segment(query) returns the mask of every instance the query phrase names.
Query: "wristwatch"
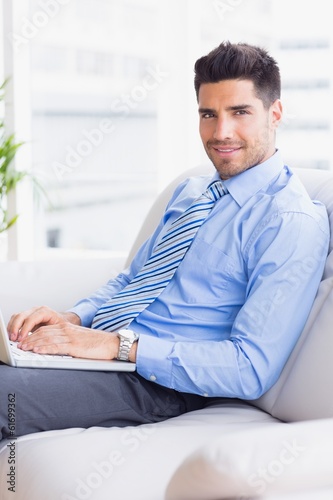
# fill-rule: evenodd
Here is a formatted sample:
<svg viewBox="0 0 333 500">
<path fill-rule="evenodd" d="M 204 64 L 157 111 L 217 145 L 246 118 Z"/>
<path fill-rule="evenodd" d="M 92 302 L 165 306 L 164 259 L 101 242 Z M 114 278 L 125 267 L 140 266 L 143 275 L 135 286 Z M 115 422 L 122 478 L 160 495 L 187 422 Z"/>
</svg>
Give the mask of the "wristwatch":
<svg viewBox="0 0 333 500">
<path fill-rule="evenodd" d="M 117 359 L 123 361 L 129 361 L 129 356 L 130 350 L 134 342 L 138 341 L 139 337 L 139 334 L 138 334 L 132 330 L 128 329 L 122 329 L 117 332 L 119 337 L 120 341 L 119 349 Z"/>
</svg>

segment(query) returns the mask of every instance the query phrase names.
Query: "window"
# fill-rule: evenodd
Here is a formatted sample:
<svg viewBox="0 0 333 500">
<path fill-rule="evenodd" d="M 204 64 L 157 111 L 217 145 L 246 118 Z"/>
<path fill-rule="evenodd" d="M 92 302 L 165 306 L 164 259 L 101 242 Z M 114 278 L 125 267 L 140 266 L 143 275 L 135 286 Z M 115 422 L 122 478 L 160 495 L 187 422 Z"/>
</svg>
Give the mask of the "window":
<svg viewBox="0 0 333 500">
<path fill-rule="evenodd" d="M 185 169 L 207 161 L 197 130 L 197 107 L 193 86 L 193 66 L 196 59 L 226 39 L 256 43 L 266 47 L 276 58 L 281 68 L 286 115 L 277 143 L 287 151 L 288 164 L 332 168 L 331 152 L 332 126 L 329 110 L 332 104 L 332 71 L 330 67 L 332 39 L 326 2 L 319 0 L 312 10 L 299 0 L 293 2 L 294 11 L 303 13 L 296 24 L 288 0 L 220 1 L 216 0 L 48 0 L 4 0 L 4 28 L 1 39 L 7 68 L 14 70 L 15 130 L 27 144 L 25 155 L 17 159 L 23 167 L 31 161 L 31 168 L 45 188 L 49 199 L 32 203 L 31 192 L 20 194 L 19 201 L 23 203 L 25 222 L 18 227 L 14 243 L 20 246 L 22 258 L 27 258 L 30 238 L 33 257 L 39 258 L 54 252 L 128 252 L 142 221 L 158 192 L 176 175 Z"/>
</svg>

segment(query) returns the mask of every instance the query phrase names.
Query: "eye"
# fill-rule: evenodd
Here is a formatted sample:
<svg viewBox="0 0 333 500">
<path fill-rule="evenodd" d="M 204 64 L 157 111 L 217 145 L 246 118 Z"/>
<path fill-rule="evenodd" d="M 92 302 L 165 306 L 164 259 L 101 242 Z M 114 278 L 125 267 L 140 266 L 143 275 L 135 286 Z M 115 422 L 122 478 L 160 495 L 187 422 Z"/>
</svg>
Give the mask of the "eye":
<svg viewBox="0 0 333 500">
<path fill-rule="evenodd" d="M 237 110 L 235 113 L 235 115 L 244 115 L 248 114 L 248 111 L 244 109 L 240 109 L 242 110 Z"/>
<path fill-rule="evenodd" d="M 207 119 L 212 118 L 214 117 L 214 113 L 204 113 L 201 115 L 202 119 Z"/>
</svg>

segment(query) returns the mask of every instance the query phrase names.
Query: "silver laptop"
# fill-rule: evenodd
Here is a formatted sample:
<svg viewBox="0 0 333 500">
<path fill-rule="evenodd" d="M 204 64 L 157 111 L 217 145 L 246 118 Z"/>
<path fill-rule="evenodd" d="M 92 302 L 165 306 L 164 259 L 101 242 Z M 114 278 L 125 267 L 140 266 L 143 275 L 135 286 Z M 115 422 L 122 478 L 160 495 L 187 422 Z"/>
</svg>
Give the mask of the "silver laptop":
<svg viewBox="0 0 333 500">
<path fill-rule="evenodd" d="M 35 368 L 62 369 L 82 370 L 101 371 L 135 371 L 136 367 L 135 363 L 123 361 L 113 360 L 108 361 L 104 360 L 100 360 L 76 358 L 70 356 L 54 355 L 44 355 L 22 350 L 17 347 L 17 343 L 10 341 L 2 314 L 0 310 L 0 361 L 6 364 L 14 367 Z"/>
</svg>

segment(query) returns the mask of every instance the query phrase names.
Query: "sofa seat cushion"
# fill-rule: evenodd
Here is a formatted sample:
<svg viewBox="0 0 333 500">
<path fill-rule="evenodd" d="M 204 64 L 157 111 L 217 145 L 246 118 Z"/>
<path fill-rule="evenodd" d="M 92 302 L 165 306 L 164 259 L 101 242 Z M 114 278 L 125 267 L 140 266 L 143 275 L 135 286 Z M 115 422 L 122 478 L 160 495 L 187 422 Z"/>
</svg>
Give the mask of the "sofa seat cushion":
<svg viewBox="0 0 333 500">
<path fill-rule="evenodd" d="M 16 495 L 2 487 L 7 482 L 9 448 L 4 444 L 0 454 L 0 481 L 1 487 L 0 500 L 8 500 L 15 498 L 22 500 L 75 500 L 79 499 L 96 500 L 163 500 L 166 487 L 172 475 L 185 458 L 199 447 L 219 436 L 240 430 L 269 427 L 273 432 L 278 423 L 275 419 L 261 410 L 240 401 L 227 400 L 219 404 L 196 411 L 156 424 L 149 424 L 138 427 L 108 428 L 75 429 L 34 434 L 19 438 L 16 442 Z"/>
<path fill-rule="evenodd" d="M 222 435 L 212 440 L 185 460 L 173 476 L 167 489 L 166 500 L 208 500 L 240 498 L 272 498 L 272 495 L 301 495 L 302 500 L 309 494 L 312 500 L 320 498 L 318 491 L 322 488 L 328 488 L 333 492 L 333 419 L 321 420 L 319 426 L 317 420 L 298 423 L 285 424 L 281 423 L 274 426 L 274 431 L 268 427 L 254 428 Z"/>
</svg>

